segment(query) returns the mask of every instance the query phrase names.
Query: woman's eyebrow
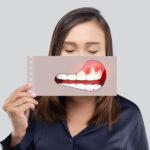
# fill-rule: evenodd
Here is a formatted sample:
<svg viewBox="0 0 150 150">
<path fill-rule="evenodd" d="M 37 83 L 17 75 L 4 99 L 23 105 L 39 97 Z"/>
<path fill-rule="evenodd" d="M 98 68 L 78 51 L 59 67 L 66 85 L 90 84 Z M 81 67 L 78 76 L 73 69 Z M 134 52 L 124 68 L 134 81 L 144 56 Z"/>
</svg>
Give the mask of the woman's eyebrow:
<svg viewBox="0 0 150 150">
<path fill-rule="evenodd" d="M 76 47 L 78 45 L 74 42 L 70 42 L 68 41 L 63 43 L 65 44 L 63 45 L 70 45 Z"/>
<path fill-rule="evenodd" d="M 93 46 L 99 47 L 101 43 L 99 42 L 86 42 L 86 48 Z"/>
<path fill-rule="evenodd" d="M 91 45 L 95 44 L 96 45 L 100 45 L 102 43 L 98 42 L 88 42 L 84 43 L 87 45 Z M 78 45 L 74 42 L 67 41 L 65 42 L 64 43 L 64 44 L 69 45 L 75 46 Z"/>
<path fill-rule="evenodd" d="M 86 42 L 86 45 L 91 45 L 95 44 L 96 45 L 100 45 L 102 43 L 98 42 Z"/>
</svg>

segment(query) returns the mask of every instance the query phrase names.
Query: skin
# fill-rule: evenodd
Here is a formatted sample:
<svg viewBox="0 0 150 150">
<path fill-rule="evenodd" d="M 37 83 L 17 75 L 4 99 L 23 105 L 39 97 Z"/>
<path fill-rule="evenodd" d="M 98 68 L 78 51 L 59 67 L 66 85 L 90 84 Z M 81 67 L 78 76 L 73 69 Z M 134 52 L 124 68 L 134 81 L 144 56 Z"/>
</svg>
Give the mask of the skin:
<svg viewBox="0 0 150 150">
<path fill-rule="evenodd" d="M 26 127 L 27 129 L 28 125 L 29 109 L 31 108 L 33 110 L 35 109 L 35 105 L 39 104 L 38 103 L 34 98 L 36 96 L 35 94 L 30 92 L 25 92 L 28 90 L 33 86 L 31 85 L 26 84 L 14 90 L 11 94 L 11 95 L 6 98 L 2 107 L 4 111 L 6 111 L 11 121 L 13 126 L 13 130 L 11 134 L 11 139 L 10 146 L 13 146 L 19 143 L 21 143 L 20 142 L 24 136 L 26 132 Z"/>
<path fill-rule="evenodd" d="M 62 50 L 60 56 L 106 56 L 105 45 L 105 35 L 101 27 L 94 21 L 87 21 L 89 22 L 82 23 L 75 26 L 71 29 L 64 42 Z M 72 137 L 76 135 L 81 131 L 88 126 L 87 123 L 94 111 L 95 104 L 94 102 L 95 96 L 68 96 L 66 101 L 67 121 L 68 127 L 70 131 L 70 133 Z"/>
<path fill-rule="evenodd" d="M 61 51 L 61 56 L 105 56 L 105 38 L 104 33 L 100 26 L 94 21 L 91 21 L 80 24 L 79 24 L 72 28 L 66 38 L 63 47 Z M 6 98 L 2 107 L 4 111 L 6 111 L 8 115 L 11 120 L 13 126 L 13 130 L 11 136 L 11 140 L 10 145 L 11 147 L 17 145 L 21 141 L 25 134 L 28 126 L 29 109 L 35 110 L 35 105 L 39 104 L 38 103 L 34 98 L 35 97 L 34 93 L 29 92 L 25 92 L 27 91 L 33 86 L 31 85 L 26 84 L 16 89 Z M 73 97 L 68 96 L 66 102 L 67 106 L 66 111 L 67 109 L 67 121 L 71 136 L 75 136 L 77 134 L 87 126 L 86 122 L 89 120 L 93 112 L 95 106 L 94 101 L 95 97 L 93 96 L 71 96 Z M 67 50 L 75 50 L 71 52 L 66 51 Z M 93 54 L 92 51 L 96 51 L 95 50 L 97 51 Z"/>
</svg>

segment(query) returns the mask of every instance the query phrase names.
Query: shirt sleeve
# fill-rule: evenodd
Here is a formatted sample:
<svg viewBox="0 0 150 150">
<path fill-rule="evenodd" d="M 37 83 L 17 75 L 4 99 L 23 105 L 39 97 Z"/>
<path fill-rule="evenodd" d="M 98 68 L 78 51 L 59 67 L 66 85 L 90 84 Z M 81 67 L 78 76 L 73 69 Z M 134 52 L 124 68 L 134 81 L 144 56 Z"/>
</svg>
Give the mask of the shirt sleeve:
<svg viewBox="0 0 150 150">
<path fill-rule="evenodd" d="M 34 150 L 33 137 L 30 125 L 31 123 L 31 115 L 32 111 L 30 108 L 30 112 L 28 122 L 28 126 L 26 130 L 26 132 L 24 136 L 20 142 L 21 143 L 19 143 L 16 145 L 10 147 L 11 137 L 12 131 L 4 140 L 0 141 L 0 145 L 1 144 L 3 150 Z"/>
<path fill-rule="evenodd" d="M 29 125 L 27 129 L 26 128 L 26 133 L 19 144 L 15 145 L 10 147 L 11 135 L 12 133 L 9 134 L 4 140 L 0 142 L 3 150 L 28 150 L 32 149 L 33 150 L 33 142 L 32 144 L 33 139 Z"/>
<path fill-rule="evenodd" d="M 127 150 L 149 150 L 149 147 L 147 137 L 145 128 L 144 123 L 141 112 L 140 111 L 139 109 L 138 117 L 138 121 L 135 127 L 130 134 L 128 139 L 127 146 Z"/>
</svg>

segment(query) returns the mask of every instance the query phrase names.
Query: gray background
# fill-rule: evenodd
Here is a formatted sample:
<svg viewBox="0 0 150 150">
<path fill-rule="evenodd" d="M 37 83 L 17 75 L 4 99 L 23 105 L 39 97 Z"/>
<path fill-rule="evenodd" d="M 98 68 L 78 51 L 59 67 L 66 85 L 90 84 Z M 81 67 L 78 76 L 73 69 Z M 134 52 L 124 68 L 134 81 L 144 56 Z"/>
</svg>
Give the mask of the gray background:
<svg viewBox="0 0 150 150">
<path fill-rule="evenodd" d="M 150 71 L 149 67 L 150 61 L 149 57 L 150 53 L 149 34 L 150 36 L 150 23 L 149 16 L 150 12 L 149 5 L 150 7 L 149 0 L 126 0 L 122 1 L 118 0 L 113 1 L 107 0 L 89 0 L 83 1 L 79 0 L 73 1 L 67 0 L 63 1 L 57 0 L 53 1 L 47 0 L 42 1 L 36 0 L 29 1 L 29 0 L 24 1 L 16 0 L 0 0 L 0 49 L 1 53 L 0 58 L 0 88 L 1 92 L 0 97 L 0 107 L 3 104 L 5 99 L 17 88 L 25 84 L 26 82 L 26 56 L 44 56 L 48 55 L 49 46 L 53 30 L 56 24 L 62 16 L 72 9 L 85 6 L 91 6 L 99 9 L 109 25 L 112 33 L 114 53 L 114 56 L 117 56 L 117 77 L 118 75 L 117 86 L 118 94 L 122 95 L 137 104 L 142 113 L 149 141 L 150 143 L 150 121 L 148 113 L 150 113 L 150 100 L 149 95 Z M 0 140 L 6 137 L 12 130 L 11 122 L 5 112 L 0 108 Z"/>
</svg>

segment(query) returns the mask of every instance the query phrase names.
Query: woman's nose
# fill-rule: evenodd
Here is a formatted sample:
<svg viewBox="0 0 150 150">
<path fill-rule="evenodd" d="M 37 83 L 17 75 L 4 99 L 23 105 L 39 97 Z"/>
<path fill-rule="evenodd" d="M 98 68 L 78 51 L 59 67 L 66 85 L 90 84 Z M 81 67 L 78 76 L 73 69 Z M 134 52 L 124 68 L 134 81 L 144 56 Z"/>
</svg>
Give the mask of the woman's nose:
<svg viewBox="0 0 150 150">
<path fill-rule="evenodd" d="M 77 54 L 77 56 L 86 56 L 85 50 L 79 50 Z"/>
</svg>

